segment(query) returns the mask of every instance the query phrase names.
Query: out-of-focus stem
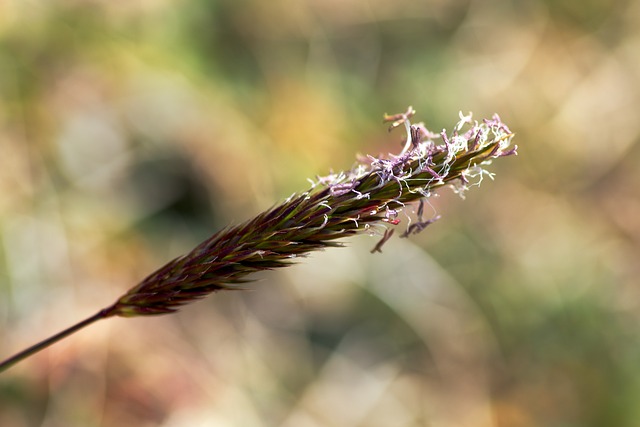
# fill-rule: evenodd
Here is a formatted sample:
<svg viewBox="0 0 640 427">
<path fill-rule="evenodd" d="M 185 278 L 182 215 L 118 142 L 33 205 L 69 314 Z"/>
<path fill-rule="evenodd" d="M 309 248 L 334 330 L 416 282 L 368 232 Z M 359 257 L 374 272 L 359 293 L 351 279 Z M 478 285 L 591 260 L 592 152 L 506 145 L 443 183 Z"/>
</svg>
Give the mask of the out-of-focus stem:
<svg viewBox="0 0 640 427">
<path fill-rule="evenodd" d="M 112 307 L 102 310 L 90 317 L 30 347 L 8 358 L 0 363 L 0 372 L 3 372 L 17 363 L 23 360 L 59 341 L 87 326 L 99 320 L 112 316 L 113 312 L 111 308 Z"/>
</svg>

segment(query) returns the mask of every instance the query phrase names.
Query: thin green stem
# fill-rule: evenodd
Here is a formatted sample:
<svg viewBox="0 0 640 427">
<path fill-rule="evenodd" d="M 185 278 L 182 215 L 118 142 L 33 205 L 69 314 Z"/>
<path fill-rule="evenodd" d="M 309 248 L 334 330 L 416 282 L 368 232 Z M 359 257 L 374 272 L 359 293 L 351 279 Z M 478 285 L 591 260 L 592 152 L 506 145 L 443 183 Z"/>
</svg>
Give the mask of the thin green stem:
<svg viewBox="0 0 640 427">
<path fill-rule="evenodd" d="M 85 327 L 99 320 L 112 316 L 114 313 L 112 307 L 109 307 L 82 321 L 46 339 L 41 341 L 34 345 L 10 357 L 0 363 L 0 373 L 8 369 L 15 364 L 23 360 L 72 334 Z"/>
</svg>

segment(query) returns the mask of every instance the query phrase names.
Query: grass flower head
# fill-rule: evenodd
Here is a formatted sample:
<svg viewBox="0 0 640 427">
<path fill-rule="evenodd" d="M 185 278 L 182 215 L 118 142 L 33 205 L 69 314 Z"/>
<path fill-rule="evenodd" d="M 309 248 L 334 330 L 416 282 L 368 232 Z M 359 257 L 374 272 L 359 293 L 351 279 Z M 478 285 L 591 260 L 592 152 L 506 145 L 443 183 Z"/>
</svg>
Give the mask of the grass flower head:
<svg viewBox="0 0 640 427">
<path fill-rule="evenodd" d="M 422 124 L 411 125 L 410 119 L 416 112 L 410 107 L 406 112 L 385 117 L 384 121 L 390 123 L 390 129 L 404 126 L 407 135 L 403 150 L 397 155 L 363 157 L 351 170 L 316 178 L 308 191 L 293 195 L 282 203 L 241 224 L 223 229 L 203 242 L 190 252 L 167 263 L 128 291 L 113 304 L 79 323 L 23 351 L 0 363 L 1 371 L 94 322 L 112 316 L 126 317 L 164 314 L 176 311 L 181 306 L 220 290 L 241 289 L 239 285 L 249 280 L 251 273 L 288 266 L 292 261 L 313 251 L 342 244 L 339 240 L 361 232 L 378 233 L 381 237 L 371 252 L 380 252 L 385 242 L 393 236 L 394 229 L 401 221 L 400 213 L 411 203 L 418 203 L 416 218 L 412 219 L 400 237 L 406 237 L 422 231 L 440 217 L 423 218 L 424 201 L 445 185 L 451 185 L 461 196 L 469 189 L 480 184 L 485 177 L 494 178 L 486 168 L 496 158 L 516 154 L 516 147 L 510 146 L 513 134 L 497 115 L 480 122 L 473 120 L 471 114 L 462 115 L 451 132 L 432 133 Z"/>
<path fill-rule="evenodd" d="M 497 115 L 481 122 L 473 121 L 471 115 L 461 114 L 451 133 L 433 134 L 422 124 L 411 125 L 410 119 L 416 112 L 411 107 L 404 113 L 385 117 L 385 122 L 391 122 L 391 128 L 405 126 L 407 138 L 401 154 L 382 157 L 366 156 L 350 170 L 317 178 L 308 191 L 292 196 L 279 205 L 242 224 L 221 231 L 202 243 L 191 252 L 168 263 L 125 294 L 109 310 L 110 315 L 129 316 L 170 313 L 181 305 L 219 290 L 234 289 L 251 273 L 290 265 L 291 261 L 312 251 L 342 244 L 335 241 L 357 233 L 373 230 L 374 225 L 391 226 L 400 223 L 398 214 L 407 204 L 420 201 L 417 217 L 400 237 L 405 237 L 419 232 L 440 217 L 423 219 L 423 200 L 431 196 L 437 188 L 450 184 L 461 195 L 470 188 L 480 184 L 485 176 L 494 178 L 486 169 L 493 159 L 517 153 L 510 145 L 513 134 Z M 391 237 L 393 230 L 385 229 L 374 251 L 381 251 L 382 244 Z"/>
</svg>

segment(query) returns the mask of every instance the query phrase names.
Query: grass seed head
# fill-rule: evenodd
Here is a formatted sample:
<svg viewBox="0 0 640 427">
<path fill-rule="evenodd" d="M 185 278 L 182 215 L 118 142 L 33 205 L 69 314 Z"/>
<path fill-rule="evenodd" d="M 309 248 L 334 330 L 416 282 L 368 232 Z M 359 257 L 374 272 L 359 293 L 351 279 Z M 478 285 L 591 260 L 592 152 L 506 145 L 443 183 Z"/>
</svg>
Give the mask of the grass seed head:
<svg viewBox="0 0 640 427">
<path fill-rule="evenodd" d="M 239 289 L 251 273 L 290 265 L 294 259 L 319 249 L 341 245 L 337 240 L 368 230 L 377 224 L 383 227 L 382 237 L 371 252 L 378 252 L 394 232 L 386 227 L 400 223 L 398 213 L 410 203 L 426 199 L 442 186 L 451 185 L 461 196 L 472 187 L 480 184 L 485 176 L 493 179 L 493 175 L 485 169 L 493 159 L 517 153 L 511 145 L 513 134 L 497 115 L 480 122 L 472 120 L 471 114 L 462 115 L 451 132 L 432 133 L 423 124 L 413 125 L 408 121 L 416 112 L 410 107 L 406 112 L 385 117 L 384 121 L 392 123 L 390 129 L 405 125 L 407 138 L 401 154 L 382 157 L 368 156 L 348 171 L 317 178 L 309 191 L 295 195 L 271 209 L 242 224 L 222 230 L 203 242 L 190 252 L 167 263 L 121 297 L 109 310 L 109 315 L 130 316 L 165 314 L 175 311 L 182 305 L 221 290 Z M 436 216 L 425 220 L 421 203 L 417 220 L 411 223 L 401 237 L 417 234 L 440 217 Z"/>
</svg>

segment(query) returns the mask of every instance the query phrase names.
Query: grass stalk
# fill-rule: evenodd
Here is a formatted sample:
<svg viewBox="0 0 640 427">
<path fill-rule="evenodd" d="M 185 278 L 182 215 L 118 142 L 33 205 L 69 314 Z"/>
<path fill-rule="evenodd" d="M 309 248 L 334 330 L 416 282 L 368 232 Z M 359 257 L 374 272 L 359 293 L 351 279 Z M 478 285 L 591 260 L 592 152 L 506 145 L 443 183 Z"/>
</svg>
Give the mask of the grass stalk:
<svg viewBox="0 0 640 427">
<path fill-rule="evenodd" d="M 451 132 L 432 133 L 421 124 L 411 125 L 409 120 L 415 112 L 411 107 L 406 112 L 385 117 L 385 121 L 391 123 L 390 129 L 404 125 L 407 136 L 401 154 L 382 157 L 368 156 L 357 163 L 352 170 L 317 178 L 308 191 L 293 195 L 282 203 L 242 224 L 222 230 L 200 244 L 190 252 L 167 263 L 124 294 L 114 304 L 79 323 L 1 362 L 0 372 L 56 342 L 101 319 L 113 316 L 130 317 L 173 313 L 183 305 L 218 291 L 240 289 L 239 285 L 249 280 L 250 273 L 289 266 L 297 259 L 317 250 L 343 245 L 338 240 L 360 233 L 376 234 L 381 237 L 371 252 L 381 252 L 384 244 L 394 233 L 390 227 L 401 223 L 400 213 L 411 203 L 420 203 L 415 217 L 411 220 L 401 238 L 418 233 L 438 219 L 438 215 L 423 219 L 424 201 L 446 184 L 461 194 L 479 184 L 487 177 L 493 179 L 493 174 L 485 170 L 492 160 L 517 153 L 510 145 L 513 134 L 498 116 L 478 122 L 460 112 L 460 119 Z"/>
<path fill-rule="evenodd" d="M 99 320 L 104 319 L 113 315 L 112 308 L 104 309 L 80 322 L 48 338 L 43 340 L 16 354 L 0 362 L 0 373 L 8 369 L 17 363 L 29 357 L 74 333 Z"/>
</svg>

